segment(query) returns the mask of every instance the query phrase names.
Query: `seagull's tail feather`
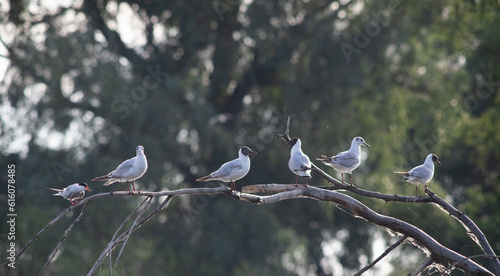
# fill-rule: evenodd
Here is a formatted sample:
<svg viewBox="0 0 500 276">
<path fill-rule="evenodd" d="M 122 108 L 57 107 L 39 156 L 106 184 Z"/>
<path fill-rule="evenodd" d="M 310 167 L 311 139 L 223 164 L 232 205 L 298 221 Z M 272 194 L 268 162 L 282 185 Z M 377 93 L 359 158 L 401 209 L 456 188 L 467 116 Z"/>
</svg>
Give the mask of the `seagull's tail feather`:
<svg viewBox="0 0 500 276">
<path fill-rule="evenodd" d="M 107 175 L 105 175 L 103 176 L 95 177 L 95 178 L 90 181 L 106 181 L 110 179 L 111 178 Z"/>
<path fill-rule="evenodd" d="M 321 158 L 316 158 L 316 160 L 323 161 L 323 162 L 328 161 L 332 160 L 331 159 L 331 158 L 325 155 L 321 155 Z"/>
<path fill-rule="evenodd" d="M 119 180 L 114 178 L 109 178 L 105 179 L 101 179 L 104 180 L 108 180 L 107 182 L 102 185 L 107 186 L 108 186 L 116 182 L 119 182 Z"/>
<path fill-rule="evenodd" d="M 46 187 L 47 189 L 52 190 L 58 192 L 52 195 L 57 196 L 61 195 L 61 192 L 64 190 L 60 189 Z"/>
<path fill-rule="evenodd" d="M 197 179 L 196 181 L 210 181 L 211 179 L 211 177 L 212 176 L 208 175 Z"/>
<path fill-rule="evenodd" d="M 310 179 L 312 178 L 311 174 L 311 170 L 310 167 L 304 167 L 303 170 L 298 171 L 299 175 L 303 178 Z"/>
<path fill-rule="evenodd" d="M 395 172 L 393 173 L 401 175 L 405 180 L 408 180 L 408 177 L 411 175 L 407 172 Z"/>
</svg>

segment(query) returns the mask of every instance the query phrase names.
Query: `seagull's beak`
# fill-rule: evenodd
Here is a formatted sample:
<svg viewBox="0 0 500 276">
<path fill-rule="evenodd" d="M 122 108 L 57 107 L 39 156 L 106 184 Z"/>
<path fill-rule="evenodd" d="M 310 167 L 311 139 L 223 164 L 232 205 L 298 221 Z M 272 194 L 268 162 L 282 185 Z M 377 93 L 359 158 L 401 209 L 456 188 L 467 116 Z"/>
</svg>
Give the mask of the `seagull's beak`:
<svg viewBox="0 0 500 276">
<path fill-rule="evenodd" d="M 438 160 L 436 160 L 436 163 L 441 166 L 442 166 L 441 162 Z"/>
<path fill-rule="evenodd" d="M 288 142 L 284 144 L 284 146 L 288 146 L 291 145 L 291 140 L 289 141 Z"/>
<path fill-rule="evenodd" d="M 259 153 L 253 151 L 249 153 L 249 155 L 253 154 L 257 154 Z"/>
<path fill-rule="evenodd" d="M 88 187 L 87 187 L 84 189 L 90 192 L 93 191 Z"/>
<path fill-rule="evenodd" d="M 363 146 L 364 145 L 367 147 L 372 147 L 370 145 L 365 142 L 363 142 Z"/>
</svg>

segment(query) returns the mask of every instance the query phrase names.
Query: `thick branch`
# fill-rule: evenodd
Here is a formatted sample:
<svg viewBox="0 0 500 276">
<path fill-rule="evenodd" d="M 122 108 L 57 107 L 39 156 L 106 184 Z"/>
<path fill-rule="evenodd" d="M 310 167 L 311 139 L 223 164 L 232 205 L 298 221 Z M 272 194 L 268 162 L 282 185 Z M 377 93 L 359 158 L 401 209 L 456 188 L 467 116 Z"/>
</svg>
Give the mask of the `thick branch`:
<svg viewBox="0 0 500 276">
<path fill-rule="evenodd" d="M 460 211 L 444 200 L 434 194 L 430 195 L 432 202 L 440 206 L 446 210 L 449 214 L 459 220 L 467 231 L 467 233 L 482 249 L 484 253 L 488 256 L 494 256 L 496 255 L 483 232 L 480 229 L 463 211 Z M 500 275 L 500 262 L 498 258 L 492 258 L 494 268 L 497 275 Z"/>
<path fill-rule="evenodd" d="M 374 224 L 408 236 L 430 251 L 437 262 L 447 265 L 451 262 L 464 261 L 457 263 L 457 267 L 469 273 L 473 273 L 479 275 L 494 275 L 483 267 L 475 262 L 463 259 L 467 258 L 451 250 L 442 245 L 420 229 L 410 224 L 395 218 L 382 215 L 375 212 L 362 203 L 351 197 L 340 193 L 309 186 L 307 187 L 298 187 L 294 190 L 280 193 L 268 196 L 261 196 L 240 194 L 241 199 L 253 202 L 259 200 L 263 203 L 267 204 L 294 198 L 311 198 L 323 201 L 333 202 L 349 209 L 356 216 Z"/>
<path fill-rule="evenodd" d="M 496 255 L 484 234 L 474 222 L 462 211 L 458 210 L 450 204 L 432 192 L 426 197 L 400 196 L 396 195 L 389 195 L 381 193 L 360 189 L 355 186 L 351 186 L 344 184 L 326 173 L 313 164 L 312 163 L 312 168 L 321 176 L 338 188 L 344 189 L 356 194 L 369 197 L 383 200 L 387 202 L 391 201 L 400 202 L 432 202 L 442 207 L 450 215 L 456 218 L 462 224 L 469 235 L 481 248 L 485 254 L 491 256 Z M 493 264 L 496 274 L 500 276 L 500 261 L 497 259 L 492 259 Z"/>
<path fill-rule="evenodd" d="M 370 209 L 362 203 L 351 197 L 334 191 L 308 186 L 267 184 L 265 185 L 259 185 L 257 189 L 246 186 L 244 190 L 254 189 L 260 192 L 270 192 L 262 187 L 265 186 L 277 193 L 269 196 L 261 196 L 243 193 L 233 193 L 225 184 L 215 188 L 201 188 L 183 189 L 171 191 L 152 192 L 142 191 L 135 192 L 131 194 L 126 191 L 122 191 L 98 194 L 85 198 L 77 205 L 69 207 L 54 219 L 27 244 L 20 252 L 17 257 L 18 258 L 27 247 L 48 228 L 56 222 L 69 211 L 83 204 L 87 204 L 93 200 L 115 196 L 143 196 L 147 197 L 168 196 L 169 199 L 177 195 L 214 194 L 225 194 L 233 198 L 247 201 L 258 204 L 267 204 L 276 202 L 287 199 L 300 198 L 309 198 L 336 203 L 350 210 L 355 217 L 362 218 L 369 222 L 382 227 L 387 228 L 407 236 L 413 241 L 428 249 L 435 262 L 447 266 L 451 263 L 456 263 L 456 267 L 460 268 L 468 273 L 474 273 L 478 275 L 493 275 L 489 271 L 475 262 L 445 247 L 417 227 L 397 219 L 379 214 Z M 89 273 L 92 274 L 102 261 L 119 243 L 124 242 L 127 237 L 144 223 L 161 210 L 167 202 L 163 202 L 160 206 L 151 212 L 143 219 L 132 226 L 129 231 L 121 234 L 118 238 L 113 240 L 104 250 Z"/>
<path fill-rule="evenodd" d="M 443 272 L 443 274 L 449 273 L 459 262 L 466 260 L 480 258 L 487 258 L 496 259 L 496 260 L 500 259 L 500 255 L 494 256 L 496 255 L 473 255 L 475 256 L 470 256 L 463 259 L 455 262 L 449 265 Z"/>
</svg>

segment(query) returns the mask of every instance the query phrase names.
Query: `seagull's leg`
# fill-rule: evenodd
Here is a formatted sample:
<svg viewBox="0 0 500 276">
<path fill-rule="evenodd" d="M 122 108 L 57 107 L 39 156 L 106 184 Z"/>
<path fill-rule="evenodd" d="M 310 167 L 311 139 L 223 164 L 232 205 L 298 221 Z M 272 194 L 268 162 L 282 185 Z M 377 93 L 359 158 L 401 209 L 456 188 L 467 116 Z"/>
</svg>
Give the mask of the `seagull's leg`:
<svg viewBox="0 0 500 276">
<path fill-rule="evenodd" d="M 341 173 L 342 179 L 342 184 L 344 184 L 343 173 Z"/>
<path fill-rule="evenodd" d="M 353 186 L 352 177 L 352 173 L 348 174 L 350 175 L 351 187 Z"/>
<path fill-rule="evenodd" d="M 418 183 L 416 186 L 416 195 L 418 198 Z"/>
<path fill-rule="evenodd" d="M 136 181 L 132 180 L 133 191 L 135 192 L 136 191 L 135 188 L 134 182 Z"/>
<path fill-rule="evenodd" d="M 127 186 L 129 194 L 130 194 L 134 193 L 130 190 L 130 188 L 129 184 L 130 186 L 129 181 L 127 181 Z"/>
<path fill-rule="evenodd" d="M 233 180 L 231 183 L 231 187 L 232 191 L 235 191 L 235 183 Z"/>
<path fill-rule="evenodd" d="M 296 175 L 296 184 L 298 184 L 298 175 Z"/>
</svg>

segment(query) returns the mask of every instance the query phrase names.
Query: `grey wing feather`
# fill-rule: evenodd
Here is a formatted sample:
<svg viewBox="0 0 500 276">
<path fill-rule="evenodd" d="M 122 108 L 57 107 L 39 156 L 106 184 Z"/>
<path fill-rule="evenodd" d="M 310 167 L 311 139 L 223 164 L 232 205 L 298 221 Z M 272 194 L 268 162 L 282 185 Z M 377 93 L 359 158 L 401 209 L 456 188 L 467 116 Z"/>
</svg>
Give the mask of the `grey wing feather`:
<svg viewBox="0 0 500 276">
<path fill-rule="evenodd" d="M 124 176 L 133 166 L 135 160 L 133 158 L 126 160 L 119 165 L 116 169 L 109 174 L 107 176 L 119 178 Z"/>
<path fill-rule="evenodd" d="M 294 157 L 290 159 L 289 164 L 290 167 L 294 169 L 292 170 L 310 170 L 311 168 L 311 166 L 309 158 L 305 155 L 295 155 Z"/>
<path fill-rule="evenodd" d="M 335 157 L 334 160 L 338 163 L 346 167 L 351 167 L 355 165 L 355 164 L 359 162 L 359 160 L 355 154 L 348 152 L 346 152 L 341 155 L 340 154 Z"/>
<path fill-rule="evenodd" d="M 423 166 L 417 166 L 408 172 L 409 175 L 412 176 L 420 178 L 425 178 L 429 176 L 430 171 L 426 168 Z"/>
<path fill-rule="evenodd" d="M 242 165 L 233 161 L 236 161 L 234 160 L 229 162 L 224 163 L 219 169 L 211 174 L 211 177 L 217 178 L 221 177 L 225 177 L 230 175 L 231 171 L 236 170 L 242 169 Z"/>
</svg>

